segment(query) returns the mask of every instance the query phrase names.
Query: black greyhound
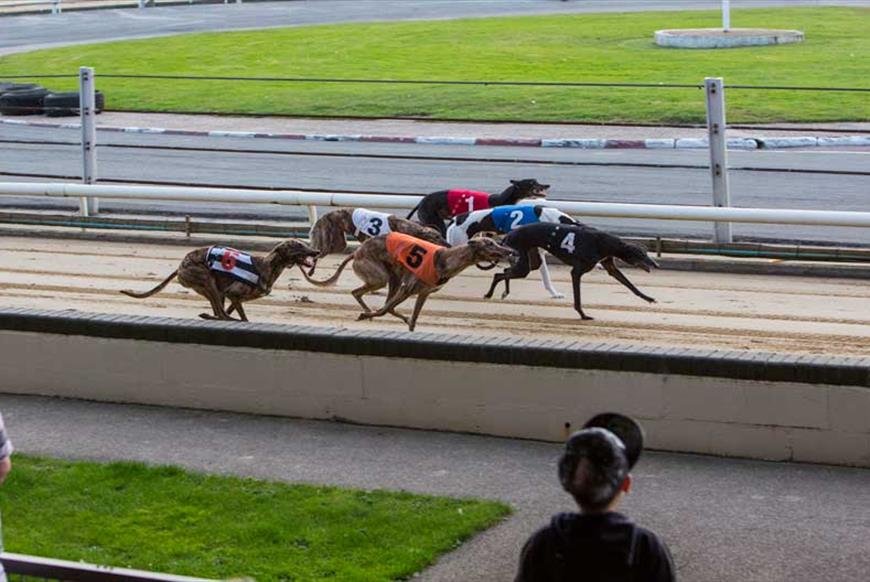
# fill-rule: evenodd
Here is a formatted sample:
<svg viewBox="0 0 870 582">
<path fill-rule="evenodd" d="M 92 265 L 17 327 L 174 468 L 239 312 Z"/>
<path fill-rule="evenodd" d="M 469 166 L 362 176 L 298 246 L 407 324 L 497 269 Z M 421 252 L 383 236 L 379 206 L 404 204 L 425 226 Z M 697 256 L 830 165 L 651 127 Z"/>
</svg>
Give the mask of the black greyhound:
<svg viewBox="0 0 870 582">
<path fill-rule="evenodd" d="M 525 278 L 531 270 L 539 268 L 541 259 L 537 249 L 544 249 L 572 267 L 572 278 L 575 309 L 584 321 L 594 319 L 584 313 L 581 306 L 580 281 L 582 275 L 591 271 L 599 261 L 607 272 L 639 297 L 653 304 L 655 299 L 640 292 L 614 264 L 614 258 L 618 258 L 627 263 L 649 272 L 651 268 L 659 268 L 658 263 L 649 257 L 643 248 L 623 241 L 618 237 L 587 226 L 544 223 L 538 223 L 521 227 L 508 233 L 502 241 L 503 245 L 514 249 L 520 255 L 516 264 L 495 275 L 491 286 L 484 298 L 490 298 L 499 282 L 504 281 L 505 287 L 502 299 L 509 295 L 509 279 Z"/>
<path fill-rule="evenodd" d="M 500 194 L 493 194 L 470 190 L 444 190 L 431 193 L 425 196 L 415 208 L 408 214 L 407 218 L 411 218 L 415 212 L 418 213 L 420 224 L 437 228 L 443 237 L 446 233 L 445 220 L 462 213 L 505 205 L 515 204 L 520 200 L 527 198 L 544 198 L 550 186 L 546 184 L 541 184 L 535 179 L 510 180 L 511 185 Z"/>
</svg>

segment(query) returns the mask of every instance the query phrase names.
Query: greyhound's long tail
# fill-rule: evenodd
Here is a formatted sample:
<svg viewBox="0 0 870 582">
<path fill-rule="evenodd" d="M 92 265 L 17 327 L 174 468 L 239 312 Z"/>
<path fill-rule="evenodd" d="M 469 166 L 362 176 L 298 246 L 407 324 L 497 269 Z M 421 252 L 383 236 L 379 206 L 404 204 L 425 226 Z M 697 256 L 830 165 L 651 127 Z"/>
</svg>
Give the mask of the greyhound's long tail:
<svg viewBox="0 0 870 582">
<path fill-rule="evenodd" d="M 143 293 L 138 293 L 126 290 L 121 290 L 120 292 L 128 296 L 136 298 L 147 298 L 157 293 L 166 287 L 178 274 L 178 270 L 176 269 L 164 280 L 162 282 L 152 289 Z"/>
<path fill-rule="evenodd" d="M 316 286 L 326 287 L 334 285 L 338 280 L 342 272 L 350 261 L 356 256 L 352 253 L 346 258 L 343 261 L 339 266 L 336 272 L 329 278 L 322 281 L 313 280 L 306 271 L 300 267 L 304 277 L 308 282 Z"/>
<path fill-rule="evenodd" d="M 411 219 L 411 218 L 418 210 L 422 202 L 422 199 L 410 212 L 406 217 L 406 219 Z"/>
</svg>

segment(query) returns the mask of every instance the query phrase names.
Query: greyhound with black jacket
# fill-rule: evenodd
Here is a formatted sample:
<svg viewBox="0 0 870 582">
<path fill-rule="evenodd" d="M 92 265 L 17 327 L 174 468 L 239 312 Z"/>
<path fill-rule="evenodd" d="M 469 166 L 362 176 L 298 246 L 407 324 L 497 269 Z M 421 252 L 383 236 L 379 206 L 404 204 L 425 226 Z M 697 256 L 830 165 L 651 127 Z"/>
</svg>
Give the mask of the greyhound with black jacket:
<svg viewBox="0 0 870 582">
<path fill-rule="evenodd" d="M 500 234 L 505 234 L 521 226 L 542 222 L 558 224 L 581 225 L 575 219 L 555 208 L 541 205 L 519 204 L 521 205 L 509 205 L 466 213 L 454 217 L 448 225 L 446 237 L 448 243 L 452 246 L 463 244 L 480 232 L 494 232 Z M 540 271 L 544 287 L 554 299 L 563 298 L 563 294 L 557 291 L 552 284 L 546 261 L 541 254 L 540 259 Z"/>
<path fill-rule="evenodd" d="M 531 270 L 539 267 L 540 257 L 537 249 L 543 249 L 572 267 L 571 271 L 574 299 L 574 307 L 584 321 L 594 319 L 584 313 L 581 305 L 580 282 L 582 275 L 593 269 L 599 262 L 609 274 L 639 297 L 650 303 L 654 303 L 655 299 L 639 291 L 615 265 L 614 258 L 618 258 L 629 264 L 650 272 L 651 268 L 659 268 L 658 263 L 647 255 L 647 251 L 637 245 L 624 242 L 618 237 L 588 226 L 539 223 L 520 227 L 507 234 L 501 244 L 517 251 L 520 255 L 516 264 L 495 275 L 491 286 L 484 298 L 491 298 L 498 283 L 504 280 L 505 288 L 502 299 L 510 293 L 509 280 L 519 278 L 525 278 Z"/>
<path fill-rule="evenodd" d="M 491 194 L 479 191 L 454 189 L 438 191 L 426 195 L 420 202 L 408 215 L 408 220 L 417 212 L 421 224 L 437 228 L 443 237 L 446 232 L 444 221 L 459 214 L 498 206 L 515 204 L 520 200 L 527 198 L 544 198 L 550 185 L 546 184 L 541 184 L 535 179 L 510 180 L 510 186 L 499 194 Z"/>
</svg>

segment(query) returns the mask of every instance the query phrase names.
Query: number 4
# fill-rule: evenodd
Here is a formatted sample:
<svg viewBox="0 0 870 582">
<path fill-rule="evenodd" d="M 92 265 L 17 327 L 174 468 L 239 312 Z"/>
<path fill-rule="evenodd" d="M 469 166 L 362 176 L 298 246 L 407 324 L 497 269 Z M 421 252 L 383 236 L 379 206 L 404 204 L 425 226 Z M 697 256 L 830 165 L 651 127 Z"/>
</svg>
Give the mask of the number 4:
<svg viewBox="0 0 870 582">
<path fill-rule="evenodd" d="M 574 239 L 575 241 L 575 233 L 569 232 L 562 240 L 560 244 L 560 248 L 564 249 L 573 254 L 575 250 Z"/>
</svg>

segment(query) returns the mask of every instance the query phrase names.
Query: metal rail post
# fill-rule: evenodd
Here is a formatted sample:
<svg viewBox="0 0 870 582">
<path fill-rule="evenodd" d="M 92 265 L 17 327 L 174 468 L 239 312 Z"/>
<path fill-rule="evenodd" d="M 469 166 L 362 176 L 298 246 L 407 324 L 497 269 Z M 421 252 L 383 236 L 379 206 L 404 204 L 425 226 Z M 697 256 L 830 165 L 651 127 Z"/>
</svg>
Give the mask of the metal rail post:
<svg viewBox="0 0 870 582">
<path fill-rule="evenodd" d="M 730 0 L 722 0 L 722 12 L 723 32 L 729 32 L 731 27 L 730 24 Z"/>
<path fill-rule="evenodd" d="M 308 212 L 309 222 L 312 227 L 318 218 L 317 207 L 314 205 L 308 205 Z"/>
<path fill-rule="evenodd" d="M 80 67 L 80 81 L 79 85 L 80 99 L 80 111 L 82 134 L 81 142 L 83 158 L 83 164 L 82 183 L 87 184 L 92 184 L 96 182 L 97 167 L 96 150 L 95 105 L 95 94 L 94 71 L 91 67 Z M 98 199 L 82 197 L 80 201 L 80 214 L 85 216 L 99 213 Z"/>
<path fill-rule="evenodd" d="M 52 0 L 52 6 L 51 13 L 54 14 L 61 14 L 62 12 L 61 0 Z"/>
<path fill-rule="evenodd" d="M 717 207 L 730 207 L 730 196 L 728 176 L 726 130 L 724 90 L 723 78 L 705 78 L 705 84 L 708 134 L 709 138 L 710 164 L 713 189 L 713 205 Z M 733 241 L 731 223 L 715 222 L 714 227 L 714 242 L 729 243 Z"/>
</svg>

